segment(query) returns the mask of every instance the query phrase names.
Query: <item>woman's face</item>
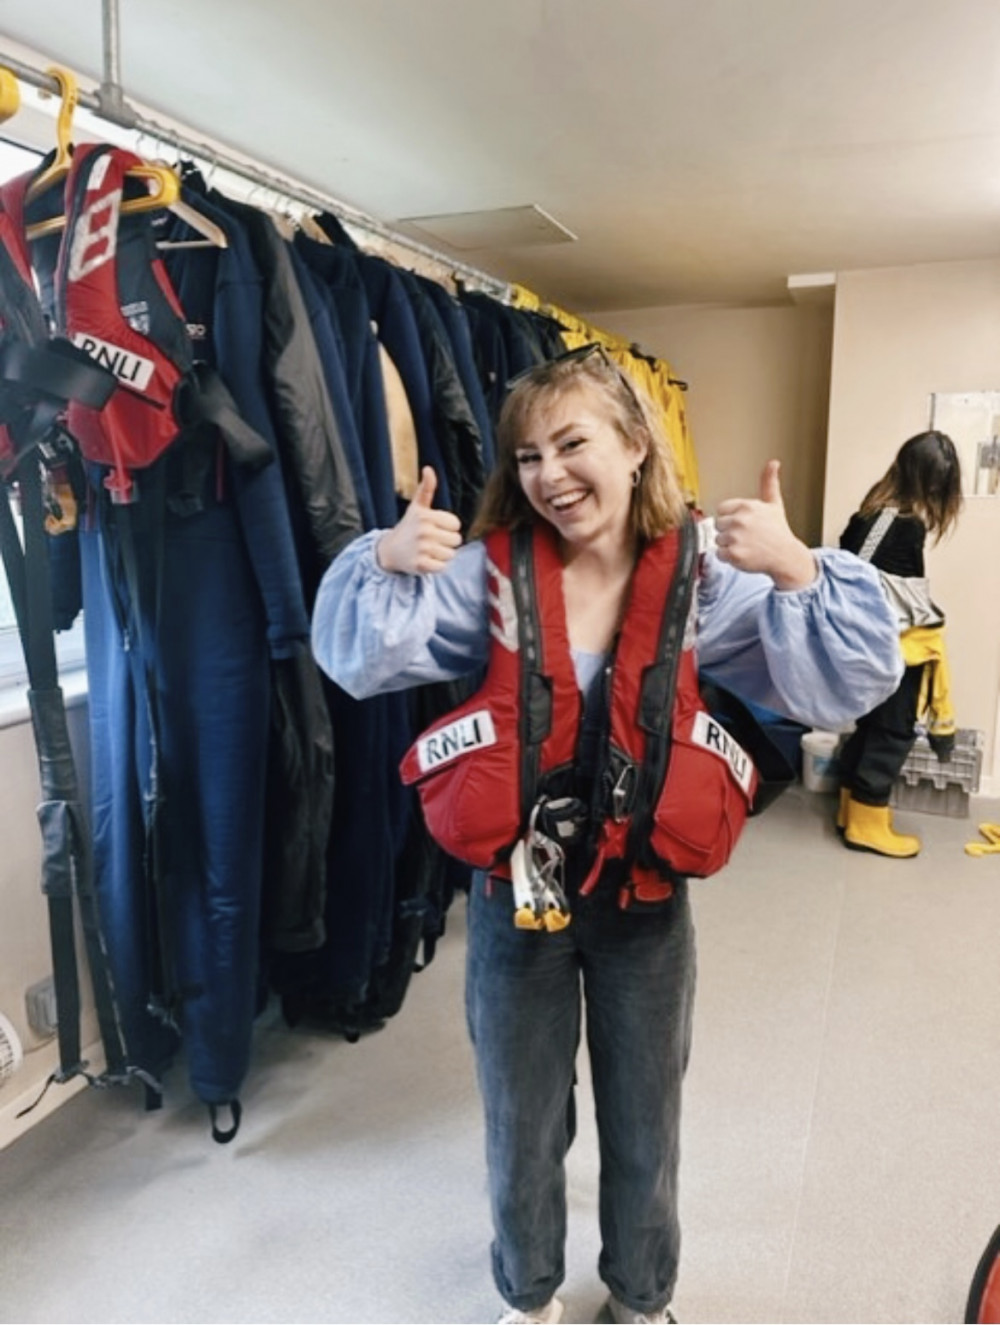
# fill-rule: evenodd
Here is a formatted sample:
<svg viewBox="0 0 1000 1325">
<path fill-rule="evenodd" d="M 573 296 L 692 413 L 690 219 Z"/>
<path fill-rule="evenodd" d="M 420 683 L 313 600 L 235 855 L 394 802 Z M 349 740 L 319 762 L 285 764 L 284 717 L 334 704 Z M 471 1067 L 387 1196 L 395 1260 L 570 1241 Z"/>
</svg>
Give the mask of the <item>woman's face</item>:
<svg viewBox="0 0 1000 1325">
<path fill-rule="evenodd" d="M 627 444 L 614 424 L 601 391 L 584 383 L 539 404 L 528 416 L 520 443 L 514 449 L 521 487 L 533 510 L 553 525 L 567 546 L 576 551 L 604 546 L 614 549 L 627 537 L 633 489 L 633 475 L 645 457 L 646 447 Z"/>
</svg>

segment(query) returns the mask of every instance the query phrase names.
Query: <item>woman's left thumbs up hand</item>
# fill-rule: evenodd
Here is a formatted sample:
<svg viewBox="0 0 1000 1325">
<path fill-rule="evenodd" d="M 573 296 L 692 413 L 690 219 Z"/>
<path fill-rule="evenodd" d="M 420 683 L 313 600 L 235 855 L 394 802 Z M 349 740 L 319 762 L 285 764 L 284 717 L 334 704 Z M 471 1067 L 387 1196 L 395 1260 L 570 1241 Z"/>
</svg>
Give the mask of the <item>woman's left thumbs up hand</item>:
<svg viewBox="0 0 1000 1325">
<path fill-rule="evenodd" d="M 766 464 L 761 474 L 758 498 L 729 498 L 718 505 L 715 518 L 717 553 L 720 559 L 743 571 L 769 574 L 778 588 L 791 590 L 804 588 L 816 578 L 817 570 L 813 555 L 803 542 L 795 536 L 788 524 L 780 483 L 780 461 L 771 458 Z"/>
</svg>

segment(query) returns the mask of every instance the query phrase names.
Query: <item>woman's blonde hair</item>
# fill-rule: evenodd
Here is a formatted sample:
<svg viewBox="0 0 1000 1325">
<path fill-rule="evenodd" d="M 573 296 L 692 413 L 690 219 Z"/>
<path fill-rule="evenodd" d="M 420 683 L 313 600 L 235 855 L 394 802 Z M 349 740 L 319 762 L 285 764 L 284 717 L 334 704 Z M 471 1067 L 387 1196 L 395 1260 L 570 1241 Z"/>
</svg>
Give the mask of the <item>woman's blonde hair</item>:
<svg viewBox="0 0 1000 1325">
<path fill-rule="evenodd" d="M 645 441 L 647 453 L 640 466 L 630 511 L 631 530 L 638 539 L 647 541 L 681 525 L 686 509 L 673 455 L 651 402 L 603 347 L 595 343 L 536 366 L 514 380 L 500 412 L 497 429 L 497 461 L 483 492 L 469 536 L 478 537 L 498 528 L 511 528 L 538 518 L 521 487 L 516 456 L 517 448 L 523 443 L 529 421 L 537 409 L 579 387 L 585 387 L 604 403 L 609 419 L 627 446 L 638 450 Z"/>
</svg>

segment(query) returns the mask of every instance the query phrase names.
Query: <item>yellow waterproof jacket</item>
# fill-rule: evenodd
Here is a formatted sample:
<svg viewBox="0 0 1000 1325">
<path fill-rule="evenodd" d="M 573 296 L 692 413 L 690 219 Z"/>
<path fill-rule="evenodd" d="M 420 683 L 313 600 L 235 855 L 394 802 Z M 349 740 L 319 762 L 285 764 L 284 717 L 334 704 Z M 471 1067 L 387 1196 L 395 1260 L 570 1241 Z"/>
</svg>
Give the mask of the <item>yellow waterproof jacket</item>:
<svg viewBox="0 0 1000 1325">
<path fill-rule="evenodd" d="M 623 338 L 602 330 L 557 306 L 543 302 L 536 294 L 516 284 L 512 288 L 513 306 L 541 311 L 559 323 L 567 350 L 595 342 L 604 346 L 615 361 L 645 393 L 651 401 L 672 449 L 685 499 L 689 504 L 698 505 L 699 481 L 697 463 L 686 415 L 683 392 L 666 361 L 659 359 L 651 360 L 634 352 L 629 342 Z"/>
<path fill-rule="evenodd" d="M 901 633 L 900 640 L 902 655 L 907 666 L 924 665 L 917 717 L 933 735 L 951 735 L 956 731 L 956 725 L 950 692 L 950 676 L 947 658 L 943 626 L 931 627 L 915 627 Z"/>
</svg>

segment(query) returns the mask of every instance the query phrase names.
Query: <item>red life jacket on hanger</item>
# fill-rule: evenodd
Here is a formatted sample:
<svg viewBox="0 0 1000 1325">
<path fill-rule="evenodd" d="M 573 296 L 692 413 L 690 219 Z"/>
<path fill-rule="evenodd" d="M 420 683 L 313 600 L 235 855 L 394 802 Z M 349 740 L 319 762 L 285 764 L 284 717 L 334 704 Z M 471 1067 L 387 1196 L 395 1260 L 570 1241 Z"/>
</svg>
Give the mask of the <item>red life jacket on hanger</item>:
<svg viewBox="0 0 1000 1325">
<path fill-rule="evenodd" d="M 753 802 L 759 776 L 749 756 L 708 711 L 699 692 L 696 656 L 687 632 L 697 570 L 697 531 L 689 519 L 681 530 L 654 539 L 639 556 L 609 674 L 607 725 L 600 744 L 588 830 L 595 861 L 581 890 L 593 890 L 606 866 L 618 881 L 620 906 L 666 900 L 677 877 L 710 875 L 727 863 Z M 525 832 L 538 801 L 563 796 L 572 784 L 583 710 L 565 623 L 561 560 L 554 531 L 539 525 L 486 536 L 491 642 L 487 678 L 474 696 L 426 730 L 409 749 L 400 766 L 403 782 L 417 785 L 428 830 L 445 851 L 469 864 L 503 875 L 513 847 Z"/>
<path fill-rule="evenodd" d="M 21 455 L 33 446 L 43 446 L 45 460 L 52 462 L 55 451 L 70 445 L 60 425 L 69 399 L 75 396 L 100 407 L 115 388 L 115 380 L 62 338 L 51 338 L 34 283 L 31 256 L 25 230 L 24 207 L 26 191 L 36 172 L 32 170 L 0 186 L 0 480 L 11 475 Z"/>
<path fill-rule="evenodd" d="M 69 408 L 68 425 L 86 459 L 112 467 L 104 482 L 116 502 L 132 500 L 131 470 L 150 466 L 175 439 L 181 426 L 178 416 L 179 390 L 192 370 L 193 352 L 184 314 L 157 252 L 148 213 L 121 214 L 128 169 L 143 163 L 135 153 L 105 144 L 86 144 L 76 148 L 65 186 L 66 227 L 56 272 L 56 302 L 60 328 L 73 344 L 115 375 L 119 388 L 102 410 L 74 403 Z"/>
</svg>

